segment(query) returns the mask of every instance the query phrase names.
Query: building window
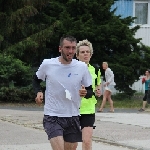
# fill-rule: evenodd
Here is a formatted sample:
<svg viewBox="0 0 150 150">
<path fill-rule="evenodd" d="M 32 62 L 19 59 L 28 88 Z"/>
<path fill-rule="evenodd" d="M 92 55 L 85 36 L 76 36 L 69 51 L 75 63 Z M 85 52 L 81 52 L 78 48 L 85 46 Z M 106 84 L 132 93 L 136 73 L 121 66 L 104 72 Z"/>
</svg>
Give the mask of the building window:
<svg viewBox="0 0 150 150">
<path fill-rule="evenodd" d="M 141 25 L 145 24 L 149 24 L 149 22 L 150 20 L 148 20 L 150 16 L 150 9 L 149 11 L 150 7 L 150 1 L 146 0 L 148 1 L 135 1 L 134 5 L 135 9 L 134 7 L 135 12 L 134 10 L 134 16 L 138 18 L 135 19 L 135 24 L 141 24 Z"/>
<path fill-rule="evenodd" d="M 148 24 L 148 3 L 135 3 L 135 17 L 137 17 L 137 19 L 135 21 L 136 24 Z"/>
</svg>

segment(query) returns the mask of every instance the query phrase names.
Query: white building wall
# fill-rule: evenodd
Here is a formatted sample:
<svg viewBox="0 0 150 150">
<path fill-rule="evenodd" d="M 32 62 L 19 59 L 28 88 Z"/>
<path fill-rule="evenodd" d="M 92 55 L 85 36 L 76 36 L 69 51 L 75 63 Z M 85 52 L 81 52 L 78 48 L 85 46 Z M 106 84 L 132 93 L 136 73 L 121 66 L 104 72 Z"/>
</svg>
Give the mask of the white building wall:
<svg viewBox="0 0 150 150">
<path fill-rule="evenodd" d="M 132 85 L 132 89 L 138 91 L 136 92 L 144 93 L 145 91 L 145 84 L 142 84 L 142 75 L 140 78 L 140 80 L 139 80 Z"/>
<path fill-rule="evenodd" d="M 141 42 L 145 45 L 148 46 L 150 46 L 150 26 L 143 26 L 145 27 L 141 26 L 140 29 L 139 28 L 135 35 L 135 38 L 142 38 Z"/>
</svg>

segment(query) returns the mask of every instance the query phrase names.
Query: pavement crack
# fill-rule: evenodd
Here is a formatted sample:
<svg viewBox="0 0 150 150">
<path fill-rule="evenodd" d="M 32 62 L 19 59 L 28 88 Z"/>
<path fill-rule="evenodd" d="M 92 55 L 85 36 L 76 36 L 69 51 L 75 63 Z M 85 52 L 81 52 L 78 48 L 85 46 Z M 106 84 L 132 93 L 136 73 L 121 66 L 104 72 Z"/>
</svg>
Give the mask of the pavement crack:
<svg viewBox="0 0 150 150">
<path fill-rule="evenodd" d="M 141 148 L 136 148 L 132 146 L 124 145 L 126 144 L 116 143 L 115 141 L 111 141 L 107 139 L 97 137 L 93 137 L 93 139 L 92 140 L 97 143 L 98 142 L 99 142 L 111 145 L 119 147 L 127 148 L 131 150 L 145 150 Z"/>
</svg>

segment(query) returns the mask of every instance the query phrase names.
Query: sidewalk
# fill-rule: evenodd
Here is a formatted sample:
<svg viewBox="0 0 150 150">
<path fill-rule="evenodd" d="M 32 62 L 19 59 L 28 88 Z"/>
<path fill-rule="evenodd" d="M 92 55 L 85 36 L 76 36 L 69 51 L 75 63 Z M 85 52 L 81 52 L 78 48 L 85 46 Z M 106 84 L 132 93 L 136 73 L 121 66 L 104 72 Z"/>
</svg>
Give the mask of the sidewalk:
<svg viewBox="0 0 150 150">
<path fill-rule="evenodd" d="M 150 150 L 150 114 L 145 112 L 143 113 L 102 113 L 96 114 L 98 119 L 100 120 L 97 119 L 96 123 L 97 127 L 95 131 L 94 132 L 94 139 L 101 141 L 103 141 L 100 139 L 102 139 L 108 143 L 119 145 L 125 147 L 143 150 Z"/>
<path fill-rule="evenodd" d="M 144 150 L 150 150 L 150 114 L 145 112 L 143 113 L 139 113 L 135 111 L 131 110 L 119 110 L 114 113 L 96 113 L 96 124 L 95 122 L 96 128 L 93 134 L 93 150 L 133 150 L 137 149 Z M 48 139 L 47 141 L 47 136 L 43 129 L 42 123 L 43 113 L 42 108 L 12 107 L 0 107 L 0 136 L 0 150 L 51 150 L 51 148 Z M 79 143 L 77 150 L 81 150 L 81 143 Z"/>
</svg>

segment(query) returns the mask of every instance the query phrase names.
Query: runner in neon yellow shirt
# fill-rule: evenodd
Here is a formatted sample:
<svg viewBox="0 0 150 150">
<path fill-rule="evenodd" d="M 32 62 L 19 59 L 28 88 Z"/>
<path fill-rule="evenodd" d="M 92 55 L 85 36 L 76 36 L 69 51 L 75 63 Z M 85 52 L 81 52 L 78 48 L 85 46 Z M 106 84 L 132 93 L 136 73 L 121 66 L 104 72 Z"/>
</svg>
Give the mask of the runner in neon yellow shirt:
<svg viewBox="0 0 150 150">
<path fill-rule="evenodd" d="M 95 99 L 95 95 L 93 95 L 91 99 L 90 97 L 87 102 L 87 99 L 86 98 L 82 98 L 80 109 L 80 114 L 94 114 L 95 112 L 95 105 L 97 102 L 96 97 Z M 98 75 L 96 74 L 96 70 L 92 65 L 88 64 L 88 69 L 92 77 L 92 84 L 93 82 L 92 87 L 95 91 L 95 86 L 98 87 L 96 86 L 101 84 L 100 74 L 101 75 L 100 71 L 98 69 Z M 96 81 L 97 78 L 97 83 L 95 83 Z"/>
<path fill-rule="evenodd" d="M 87 65 L 90 73 L 92 77 L 92 82 L 93 94 L 92 98 L 86 99 L 87 98 L 82 98 L 81 102 L 80 111 L 80 123 L 82 131 L 82 150 L 91 150 L 92 145 L 92 141 L 93 127 L 95 120 L 95 105 L 97 102 L 97 101 L 95 97 L 96 96 L 100 97 L 101 93 L 100 91 L 101 77 L 100 79 L 101 74 L 100 70 L 96 68 L 89 64 L 89 62 L 93 53 L 93 51 L 92 44 L 87 40 L 82 40 L 84 41 L 79 41 L 79 43 L 77 45 L 77 50 L 76 55 L 79 60 L 85 62 Z"/>
</svg>

